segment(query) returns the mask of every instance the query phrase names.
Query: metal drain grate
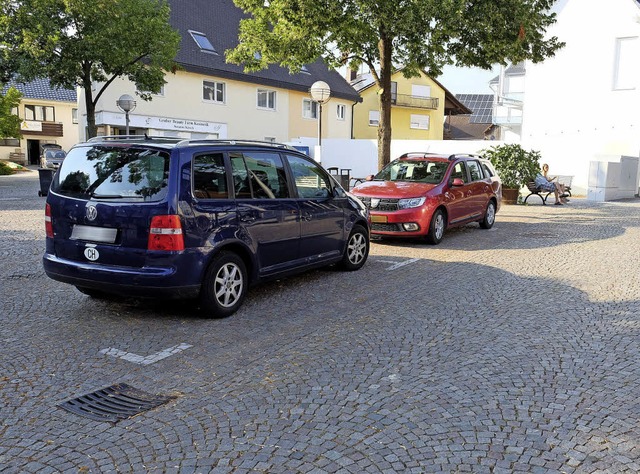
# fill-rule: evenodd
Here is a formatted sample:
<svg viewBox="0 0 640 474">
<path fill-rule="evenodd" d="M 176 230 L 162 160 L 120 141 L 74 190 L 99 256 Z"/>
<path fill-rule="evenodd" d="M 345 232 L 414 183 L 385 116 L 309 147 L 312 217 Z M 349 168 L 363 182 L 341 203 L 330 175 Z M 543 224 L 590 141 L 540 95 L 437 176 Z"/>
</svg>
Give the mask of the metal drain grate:
<svg viewBox="0 0 640 474">
<path fill-rule="evenodd" d="M 125 419 L 156 407 L 176 398 L 172 396 L 163 396 L 153 395 L 137 389 L 126 384 L 120 383 L 96 391 L 62 403 L 57 406 L 74 413 L 98 421 L 116 422 L 121 419 Z"/>
</svg>

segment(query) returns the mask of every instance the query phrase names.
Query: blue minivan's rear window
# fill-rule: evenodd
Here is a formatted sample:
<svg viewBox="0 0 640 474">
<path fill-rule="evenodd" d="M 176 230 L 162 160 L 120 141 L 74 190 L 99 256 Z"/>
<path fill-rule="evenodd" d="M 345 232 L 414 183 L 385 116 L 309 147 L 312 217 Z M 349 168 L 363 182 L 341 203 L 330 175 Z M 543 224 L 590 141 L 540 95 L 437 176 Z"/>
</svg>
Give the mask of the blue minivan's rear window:
<svg viewBox="0 0 640 474">
<path fill-rule="evenodd" d="M 54 192 L 65 196 L 86 199 L 112 199 L 138 201 L 155 201 L 163 199 L 167 193 L 170 154 L 168 152 L 135 146 L 82 146 L 74 148 L 69 152 L 55 176 L 50 189 Z"/>
</svg>

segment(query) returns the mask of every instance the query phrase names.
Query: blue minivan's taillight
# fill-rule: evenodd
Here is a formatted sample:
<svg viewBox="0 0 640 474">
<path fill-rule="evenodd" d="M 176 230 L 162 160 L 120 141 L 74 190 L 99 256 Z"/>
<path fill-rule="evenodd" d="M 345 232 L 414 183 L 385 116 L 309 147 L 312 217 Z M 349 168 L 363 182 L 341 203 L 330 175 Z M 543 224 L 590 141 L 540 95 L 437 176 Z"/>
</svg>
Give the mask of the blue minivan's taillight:
<svg viewBox="0 0 640 474">
<path fill-rule="evenodd" d="M 180 219 L 178 215 L 159 215 L 152 218 L 149 231 L 148 246 L 148 250 L 175 251 L 180 251 L 184 250 L 184 241 Z"/>
<path fill-rule="evenodd" d="M 53 226 L 52 221 L 51 212 L 51 208 L 49 204 L 47 203 L 45 207 L 45 223 L 46 237 L 50 238 L 54 238 Z"/>
</svg>

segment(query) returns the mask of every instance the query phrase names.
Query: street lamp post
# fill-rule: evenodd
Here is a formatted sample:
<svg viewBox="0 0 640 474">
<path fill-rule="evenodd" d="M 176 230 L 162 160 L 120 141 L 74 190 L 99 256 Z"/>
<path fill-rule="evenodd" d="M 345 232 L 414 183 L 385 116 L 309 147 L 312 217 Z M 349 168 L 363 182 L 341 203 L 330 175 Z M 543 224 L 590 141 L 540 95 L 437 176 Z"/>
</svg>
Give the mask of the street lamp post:
<svg viewBox="0 0 640 474">
<path fill-rule="evenodd" d="M 322 106 L 330 100 L 331 94 L 330 86 L 326 82 L 322 81 L 317 81 L 313 83 L 310 89 L 310 93 L 313 100 L 319 104 L 318 134 L 318 145 L 321 146 L 322 134 Z"/>
<path fill-rule="evenodd" d="M 126 124 L 125 135 L 129 136 L 129 112 L 133 111 L 136 106 L 136 102 L 133 97 L 127 94 L 123 94 L 116 102 L 116 105 L 123 111 L 125 112 L 125 118 Z"/>
</svg>

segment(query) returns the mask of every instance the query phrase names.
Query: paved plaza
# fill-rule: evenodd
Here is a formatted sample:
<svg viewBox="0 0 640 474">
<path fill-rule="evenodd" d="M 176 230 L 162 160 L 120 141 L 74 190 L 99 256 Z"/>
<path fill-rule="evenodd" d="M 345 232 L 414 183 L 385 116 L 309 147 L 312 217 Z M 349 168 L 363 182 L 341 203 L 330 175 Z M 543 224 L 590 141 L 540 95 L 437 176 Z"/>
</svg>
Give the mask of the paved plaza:
<svg viewBox="0 0 640 474">
<path fill-rule="evenodd" d="M 503 206 L 491 231 L 474 224 L 448 232 L 439 247 L 412 241 L 373 241 L 369 262 L 357 273 L 321 270 L 255 287 L 238 313 L 223 321 L 203 318 L 188 304 L 115 299 L 108 301 L 92 300 L 72 287 L 46 278 L 42 268 L 45 198 L 38 197 L 38 174 L 33 171 L 0 179 L 0 473 L 353 473 L 518 472 L 551 473 L 640 472 L 640 200 L 598 204 L 575 198 L 566 206 L 541 205 Z M 63 402 L 121 382 L 150 394 L 175 397 L 159 406 L 115 423 L 89 419 L 60 408 Z"/>
</svg>

